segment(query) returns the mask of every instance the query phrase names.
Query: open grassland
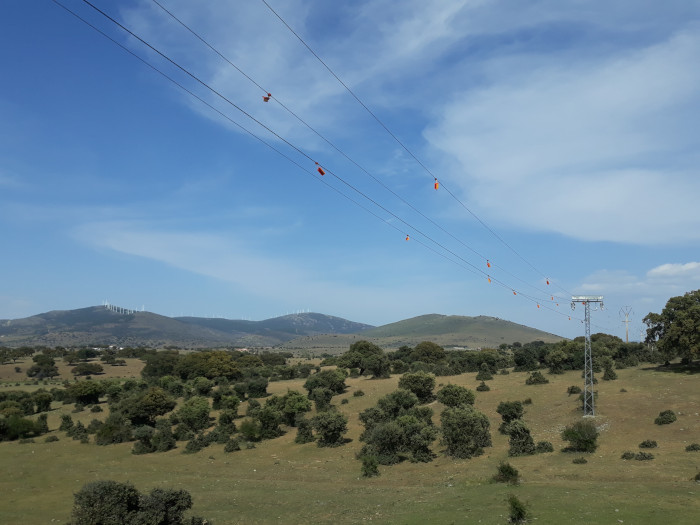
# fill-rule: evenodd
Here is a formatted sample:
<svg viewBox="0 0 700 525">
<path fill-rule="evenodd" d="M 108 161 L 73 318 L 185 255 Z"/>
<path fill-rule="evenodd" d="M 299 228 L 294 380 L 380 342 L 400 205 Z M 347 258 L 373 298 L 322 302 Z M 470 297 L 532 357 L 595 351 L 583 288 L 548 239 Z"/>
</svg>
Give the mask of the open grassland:
<svg viewBox="0 0 700 525">
<path fill-rule="evenodd" d="M 27 377 L 26 372 L 34 363 L 31 358 L 18 359 L 16 363 L 7 363 L 0 366 L 0 387 L 15 388 L 15 383 L 20 383 L 20 385 L 32 385 L 36 379 Z M 144 361 L 134 358 L 123 359 L 127 364 L 123 366 L 113 366 L 101 362 L 95 359 L 91 359 L 90 362 L 102 365 L 104 370 L 102 374 L 95 375 L 91 376 L 96 379 L 125 378 L 140 378 L 141 371 L 145 365 Z M 56 359 L 56 366 L 60 375 L 46 381 L 51 385 L 56 386 L 57 383 L 61 383 L 65 380 L 72 380 L 76 377 L 70 372 L 77 364 L 68 364 L 60 359 Z M 15 367 L 20 367 L 21 372 L 16 372 Z M 50 386 L 40 385 L 50 389 Z M 39 383 L 44 382 L 41 379 Z"/>
<path fill-rule="evenodd" d="M 700 484 L 690 481 L 700 469 L 700 452 L 685 452 L 686 445 L 700 441 L 700 377 L 641 368 L 618 370 L 619 380 L 599 383 L 596 423 L 601 432 L 598 451 L 586 455 L 588 464 L 572 464 L 572 459 L 582 454 L 562 453 L 561 428 L 581 417 L 576 396 L 566 396 L 567 386 L 582 384 L 581 371 L 548 377 L 550 384 L 525 386 L 526 373 L 493 376 L 490 392 L 477 392 L 476 407 L 490 418 L 493 444 L 482 456 L 468 460 L 453 460 L 442 455 L 437 441 L 433 449 L 440 455 L 432 462 L 381 467 L 379 478 L 360 478 L 360 462 L 354 458 L 361 446 L 358 413 L 375 404 L 378 398 L 397 388 L 398 375 L 386 380 L 347 379 L 348 391 L 332 401 L 349 419 L 348 444 L 334 449 L 318 448 L 315 444 L 295 445 L 295 428 L 280 438 L 259 443 L 255 449 L 225 454 L 222 445 L 214 445 L 194 455 L 182 454 L 184 443 L 171 452 L 133 456 L 130 443 L 104 447 L 76 442 L 55 430 L 61 441 L 46 444 L 42 435 L 34 444 L 0 443 L 0 492 L 0 524 L 67 523 L 75 492 L 90 480 L 109 479 L 132 482 L 141 492 L 162 486 L 188 489 L 194 498 L 194 512 L 218 524 L 295 523 L 463 523 L 506 524 L 508 514 L 507 495 L 512 493 L 529 504 L 536 523 L 613 524 L 696 524 L 700 507 Z M 496 432 L 501 420 L 495 409 L 500 401 L 532 399 L 524 418 L 535 440 L 552 441 L 556 452 L 509 459 L 507 437 Z M 507 460 L 520 471 L 521 483 L 516 487 L 490 482 L 500 460 Z M 647 438 L 659 442 L 652 461 L 625 461 L 619 458 L 625 450 L 639 451 L 638 444 Z M 438 385 L 452 383 L 474 388 L 479 384 L 473 374 L 437 378 Z M 50 429 L 58 429 L 60 414 L 71 412 L 72 406 L 55 403 L 48 420 Z M 302 390 L 303 380 L 270 383 L 269 393 L 283 393 L 288 389 Z M 652 423 L 660 410 L 673 409 L 679 416 L 674 424 L 659 426 Z M 86 425 L 95 417 L 105 418 L 107 406 L 104 413 L 94 414 L 88 410 L 72 415 Z M 438 425 L 442 405 L 432 403 Z M 360 388 L 366 396 L 352 396 Z"/>
</svg>

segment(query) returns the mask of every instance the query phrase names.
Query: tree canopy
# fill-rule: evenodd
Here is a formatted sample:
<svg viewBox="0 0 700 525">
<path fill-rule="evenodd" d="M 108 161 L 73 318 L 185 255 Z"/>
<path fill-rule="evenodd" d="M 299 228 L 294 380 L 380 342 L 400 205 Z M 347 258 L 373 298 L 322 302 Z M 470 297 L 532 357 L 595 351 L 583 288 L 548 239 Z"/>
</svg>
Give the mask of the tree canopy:
<svg viewBox="0 0 700 525">
<path fill-rule="evenodd" d="M 644 322 L 647 326 L 647 342 L 656 344 L 658 349 L 669 357 L 680 356 L 689 360 L 697 358 L 700 353 L 700 290 L 696 290 L 680 296 L 670 298 L 660 314 L 650 313 L 644 318 Z"/>
</svg>

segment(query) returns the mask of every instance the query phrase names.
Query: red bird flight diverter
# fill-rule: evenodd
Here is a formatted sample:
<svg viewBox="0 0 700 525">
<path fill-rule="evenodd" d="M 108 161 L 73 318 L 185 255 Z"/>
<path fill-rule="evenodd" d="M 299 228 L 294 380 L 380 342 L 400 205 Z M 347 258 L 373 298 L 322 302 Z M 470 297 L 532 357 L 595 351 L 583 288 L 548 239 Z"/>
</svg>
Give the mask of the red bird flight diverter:
<svg viewBox="0 0 700 525">
<path fill-rule="evenodd" d="M 262 97 L 264 102 L 269 102 L 270 99 L 272 95 L 270 94 L 272 93 L 267 93 L 267 95 Z"/>
<path fill-rule="evenodd" d="M 318 162 L 314 163 L 318 166 L 317 169 L 317 170 L 321 176 L 325 175 L 325 170 L 320 166 Z"/>
</svg>

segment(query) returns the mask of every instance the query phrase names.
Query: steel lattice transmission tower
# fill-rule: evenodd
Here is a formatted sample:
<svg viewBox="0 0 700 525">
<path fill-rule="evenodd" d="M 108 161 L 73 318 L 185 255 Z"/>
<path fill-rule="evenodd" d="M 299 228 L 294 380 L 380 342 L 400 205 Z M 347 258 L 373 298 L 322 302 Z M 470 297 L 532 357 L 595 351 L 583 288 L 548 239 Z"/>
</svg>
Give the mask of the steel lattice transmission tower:
<svg viewBox="0 0 700 525">
<path fill-rule="evenodd" d="M 589 416 L 595 416 L 594 381 L 590 334 L 590 319 L 591 303 L 596 304 L 600 303 L 600 309 L 604 309 L 603 296 L 572 296 L 571 309 L 575 309 L 576 303 L 583 303 L 585 310 L 585 317 L 584 321 L 585 327 L 585 345 L 584 368 L 584 392 L 583 405 L 584 417 Z"/>
</svg>

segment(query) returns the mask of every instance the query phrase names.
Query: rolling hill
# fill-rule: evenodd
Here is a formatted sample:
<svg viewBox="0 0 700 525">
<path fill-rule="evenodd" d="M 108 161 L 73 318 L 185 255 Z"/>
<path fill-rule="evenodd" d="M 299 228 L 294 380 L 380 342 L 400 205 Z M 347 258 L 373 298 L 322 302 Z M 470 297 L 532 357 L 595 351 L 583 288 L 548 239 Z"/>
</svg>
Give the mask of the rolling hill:
<svg viewBox="0 0 700 525">
<path fill-rule="evenodd" d="M 76 346 L 89 344 L 98 345 L 113 344 L 121 346 L 143 346 L 159 347 L 173 345 L 185 348 L 195 348 L 219 346 L 258 347 L 271 347 L 300 336 L 314 335 L 322 333 L 360 333 L 371 326 L 327 315 L 314 313 L 288 315 L 262 321 L 250 321 L 188 317 L 172 318 L 149 312 L 138 312 L 127 314 L 118 313 L 100 306 L 94 306 L 75 310 L 53 311 L 18 320 L 0 320 L 0 346 L 40 345 L 55 346 Z"/>
<path fill-rule="evenodd" d="M 387 349 L 396 349 L 403 345 L 412 346 L 428 339 L 445 347 L 477 348 L 498 346 L 502 343 L 525 342 L 540 340 L 547 342 L 559 341 L 561 337 L 497 318 L 481 316 L 477 317 L 451 316 L 435 314 L 425 315 L 377 327 L 317 313 L 292 314 L 261 321 L 232 320 L 215 318 L 181 317 L 172 318 L 149 312 L 118 313 L 100 306 L 81 309 L 49 312 L 22 319 L 0 321 L 0 346 L 42 345 L 55 346 L 104 345 L 163 347 L 170 345 L 186 348 L 195 348 L 225 346 L 248 347 L 273 347 L 280 350 L 315 353 L 339 353 L 346 350 L 355 340 L 368 339 Z"/>
</svg>

